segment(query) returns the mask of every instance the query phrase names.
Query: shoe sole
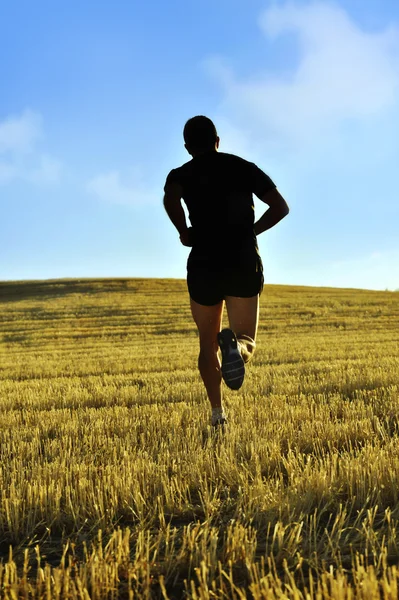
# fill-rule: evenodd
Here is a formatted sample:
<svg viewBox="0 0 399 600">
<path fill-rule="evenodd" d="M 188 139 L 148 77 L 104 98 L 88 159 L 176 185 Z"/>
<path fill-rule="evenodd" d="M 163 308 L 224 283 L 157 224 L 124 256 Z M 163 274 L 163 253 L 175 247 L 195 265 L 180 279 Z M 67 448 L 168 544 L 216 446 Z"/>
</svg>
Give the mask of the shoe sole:
<svg viewBox="0 0 399 600">
<path fill-rule="evenodd" d="M 228 387 L 233 390 L 238 390 L 242 386 L 245 375 L 245 366 L 244 361 L 238 348 L 237 338 L 231 329 L 224 329 L 217 335 L 218 342 L 222 355 L 222 377 Z"/>
<path fill-rule="evenodd" d="M 212 427 L 216 429 L 221 428 L 223 429 L 226 425 L 227 427 L 228 422 L 226 418 L 223 418 L 219 419 L 213 423 L 212 422 Z"/>
</svg>

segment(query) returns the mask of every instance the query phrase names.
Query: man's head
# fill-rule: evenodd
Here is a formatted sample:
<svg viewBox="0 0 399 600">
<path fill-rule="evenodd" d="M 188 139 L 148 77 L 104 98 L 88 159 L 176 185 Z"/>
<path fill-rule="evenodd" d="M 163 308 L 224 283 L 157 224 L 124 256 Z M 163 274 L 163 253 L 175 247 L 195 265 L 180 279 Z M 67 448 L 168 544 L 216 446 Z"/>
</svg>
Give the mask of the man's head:
<svg viewBox="0 0 399 600">
<path fill-rule="evenodd" d="M 217 149 L 219 145 L 219 138 L 214 123 L 208 118 L 204 116 L 195 116 L 186 122 L 183 133 L 185 143 L 185 147 L 192 156 L 205 152 Z"/>
</svg>

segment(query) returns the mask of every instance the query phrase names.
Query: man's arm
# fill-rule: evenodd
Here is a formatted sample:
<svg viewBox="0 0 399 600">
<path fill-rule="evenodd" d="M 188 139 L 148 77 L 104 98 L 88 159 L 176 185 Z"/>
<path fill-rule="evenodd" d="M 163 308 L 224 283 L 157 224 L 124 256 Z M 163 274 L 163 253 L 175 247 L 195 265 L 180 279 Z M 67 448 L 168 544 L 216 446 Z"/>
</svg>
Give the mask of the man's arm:
<svg viewBox="0 0 399 600">
<path fill-rule="evenodd" d="M 180 236 L 181 243 L 186 246 L 192 246 L 189 242 L 189 231 L 187 226 L 185 213 L 181 203 L 182 195 L 182 188 L 180 184 L 176 182 L 173 182 L 165 184 L 164 207 L 171 221 L 178 231 Z"/>
<path fill-rule="evenodd" d="M 256 235 L 260 234 L 276 225 L 280 221 L 289 214 L 289 208 L 286 202 L 277 189 L 272 189 L 262 196 L 261 199 L 264 203 L 268 204 L 269 208 L 254 225 L 254 230 Z"/>
</svg>

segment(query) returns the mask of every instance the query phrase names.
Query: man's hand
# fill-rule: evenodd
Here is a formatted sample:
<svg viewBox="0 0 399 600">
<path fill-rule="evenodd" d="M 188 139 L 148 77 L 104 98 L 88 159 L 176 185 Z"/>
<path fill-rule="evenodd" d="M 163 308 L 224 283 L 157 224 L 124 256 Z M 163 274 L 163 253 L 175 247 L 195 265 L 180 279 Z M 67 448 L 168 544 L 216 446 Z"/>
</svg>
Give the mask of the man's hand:
<svg viewBox="0 0 399 600">
<path fill-rule="evenodd" d="M 192 247 L 192 241 L 191 237 L 192 229 L 191 227 L 183 231 L 180 235 L 180 240 L 183 246 L 190 247 Z"/>
</svg>

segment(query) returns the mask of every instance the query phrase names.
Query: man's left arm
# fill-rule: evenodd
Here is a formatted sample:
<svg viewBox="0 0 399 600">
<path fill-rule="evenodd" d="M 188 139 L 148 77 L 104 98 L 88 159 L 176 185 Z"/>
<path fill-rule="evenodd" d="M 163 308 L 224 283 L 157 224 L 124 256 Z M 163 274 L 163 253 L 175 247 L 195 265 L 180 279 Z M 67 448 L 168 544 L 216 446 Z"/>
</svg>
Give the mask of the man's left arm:
<svg viewBox="0 0 399 600">
<path fill-rule="evenodd" d="M 180 240 L 183 245 L 190 247 L 191 245 L 189 238 L 189 229 L 187 225 L 185 213 L 181 202 L 182 198 L 182 186 L 176 182 L 167 182 L 165 186 L 164 205 L 166 211 L 171 221 L 178 231 L 180 236 Z"/>
</svg>

